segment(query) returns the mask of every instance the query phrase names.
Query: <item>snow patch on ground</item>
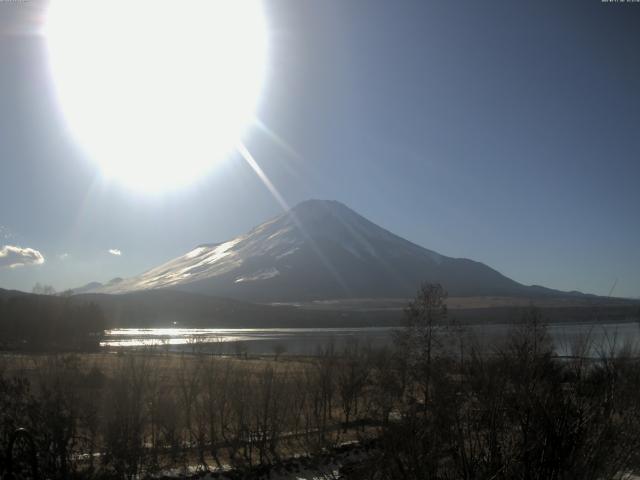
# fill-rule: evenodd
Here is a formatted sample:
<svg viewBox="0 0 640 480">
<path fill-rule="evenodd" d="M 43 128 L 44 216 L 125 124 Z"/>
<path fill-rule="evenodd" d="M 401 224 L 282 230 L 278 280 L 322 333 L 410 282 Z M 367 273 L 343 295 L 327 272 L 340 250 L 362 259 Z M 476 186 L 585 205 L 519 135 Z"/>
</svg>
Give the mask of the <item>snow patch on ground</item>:
<svg viewBox="0 0 640 480">
<path fill-rule="evenodd" d="M 298 246 L 294 248 L 290 249 L 276 256 L 275 258 L 278 260 L 282 258 L 292 254 L 299 250 Z"/>
<path fill-rule="evenodd" d="M 235 283 L 249 282 L 254 281 L 263 280 L 276 277 L 281 273 L 275 268 L 270 268 L 268 269 L 260 270 L 249 275 L 242 276 L 235 278 Z"/>
<path fill-rule="evenodd" d="M 352 465 L 356 465 L 376 455 L 375 451 L 361 448 L 354 442 L 345 442 L 345 450 L 315 457 L 299 456 L 286 460 L 279 464 L 263 468 L 257 467 L 252 471 L 240 476 L 241 472 L 235 471 L 226 464 L 223 469 L 212 472 L 203 472 L 192 466 L 186 469 L 174 469 L 163 472 L 154 478 L 172 479 L 183 478 L 196 478 L 200 480 L 230 480 L 240 478 L 249 478 L 257 480 L 335 480 L 341 478 L 341 470 Z"/>
</svg>

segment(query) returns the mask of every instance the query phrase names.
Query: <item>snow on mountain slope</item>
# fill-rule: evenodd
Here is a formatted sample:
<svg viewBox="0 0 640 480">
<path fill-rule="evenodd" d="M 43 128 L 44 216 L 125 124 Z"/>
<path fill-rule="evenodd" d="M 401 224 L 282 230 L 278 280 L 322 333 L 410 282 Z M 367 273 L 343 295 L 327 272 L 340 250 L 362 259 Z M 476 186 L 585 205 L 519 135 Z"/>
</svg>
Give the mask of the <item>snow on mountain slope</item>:
<svg viewBox="0 0 640 480">
<path fill-rule="evenodd" d="M 469 260 L 450 258 L 407 241 L 378 226 L 336 201 L 310 200 L 232 240 L 219 244 L 201 245 L 183 255 L 138 276 L 102 286 L 94 291 L 105 293 L 123 293 L 132 291 L 167 288 L 259 301 L 282 301 L 338 298 L 377 297 L 407 297 L 412 295 L 421 281 L 439 281 L 454 295 L 525 295 L 529 288 L 511 280 L 483 264 Z"/>
</svg>

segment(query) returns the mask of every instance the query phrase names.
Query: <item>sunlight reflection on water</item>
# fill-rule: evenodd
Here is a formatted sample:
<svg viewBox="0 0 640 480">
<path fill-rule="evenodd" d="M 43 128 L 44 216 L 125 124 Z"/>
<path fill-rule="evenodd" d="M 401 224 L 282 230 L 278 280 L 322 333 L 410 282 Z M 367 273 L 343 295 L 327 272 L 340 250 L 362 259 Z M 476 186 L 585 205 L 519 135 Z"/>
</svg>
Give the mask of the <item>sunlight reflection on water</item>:
<svg viewBox="0 0 640 480">
<path fill-rule="evenodd" d="M 105 330 L 105 339 L 100 345 L 106 347 L 129 347 L 175 345 L 191 345 L 195 343 L 215 344 L 220 343 L 255 341 L 270 341 L 295 342 L 303 339 L 310 340 L 317 340 L 321 343 L 329 338 L 363 336 L 368 337 L 390 337 L 391 327 L 366 327 L 362 328 L 283 328 L 261 329 L 254 328 L 236 329 L 160 328 L 142 329 L 136 328 Z"/>
<path fill-rule="evenodd" d="M 318 347 L 333 342 L 338 347 L 349 341 L 357 341 L 361 344 L 381 347 L 391 344 L 394 327 L 364 327 L 360 328 L 216 328 L 212 329 L 196 328 L 133 328 L 106 330 L 102 347 L 164 347 L 176 351 L 184 351 L 195 350 L 223 353 L 239 343 L 246 342 L 248 351 L 259 354 L 272 353 L 276 345 L 282 346 L 290 353 L 307 354 L 314 353 Z M 603 350 L 618 350 L 623 347 L 637 349 L 640 344 L 640 328 L 637 323 L 614 323 L 610 324 L 555 324 L 548 327 L 557 355 L 571 355 L 576 341 L 588 339 L 591 345 L 591 351 L 593 355 Z M 488 350 L 498 346 L 509 334 L 513 325 L 497 324 L 464 326 L 464 336 L 474 340 Z"/>
</svg>

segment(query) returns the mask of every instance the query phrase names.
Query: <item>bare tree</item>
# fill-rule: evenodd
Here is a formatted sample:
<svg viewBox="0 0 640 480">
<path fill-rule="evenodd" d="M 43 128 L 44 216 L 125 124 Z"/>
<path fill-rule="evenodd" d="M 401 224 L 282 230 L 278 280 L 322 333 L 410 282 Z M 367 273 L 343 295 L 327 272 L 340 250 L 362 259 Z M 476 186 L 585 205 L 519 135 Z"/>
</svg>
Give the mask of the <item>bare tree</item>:
<svg viewBox="0 0 640 480">
<path fill-rule="evenodd" d="M 142 473 L 146 454 L 145 441 L 145 433 L 147 425 L 145 406 L 148 396 L 148 381 L 150 369 L 147 357 L 128 355 L 121 359 L 114 376 L 105 392 L 109 397 L 106 403 L 107 407 L 105 414 L 105 444 L 106 454 L 104 458 L 105 463 L 111 466 L 119 476 L 131 479 L 135 478 Z"/>
<path fill-rule="evenodd" d="M 183 413 L 183 431 L 186 435 L 186 445 L 190 447 L 194 446 L 196 442 L 196 436 L 194 432 L 194 426 L 193 415 L 197 400 L 201 387 L 200 383 L 201 379 L 200 372 L 203 367 L 201 357 L 192 358 L 181 354 L 178 368 L 176 374 L 176 382 L 178 389 L 179 404 Z M 206 464 L 203 457 L 200 462 Z"/>
<path fill-rule="evenodd" d="M 337 388 L 340 396 L 341 404 L 344 415 L 344 424 L 343 429 L 345 433 L 348 430 L 352 417 L 357 417 L 362 394 L 369 376 L 369 370 L 368 359 L 363 356 L 356 339 L 356 341 L 347 342 L 344 351 L 343 356 L 340 362 L 340 367 L 337 372 Z"/>
<path fill-rule="evenodd" d="M 429 406 L 433 362 L 437 351 L 442 345 L 439 329 L 446 325 L 447 315 L 447 309 L 446 302 L 447 294 L 440 284 L 423 283 L 420 287 L 414 300 L 411 301 L 405 310 L 406 327 L 398 332 L 395 339 L 397 347 L 404 352 L 408 361 L 409 372 L 413 375 L 416 384 L 421 391 L 424 408 Z"/>
<path fill-rule="evenodd" d="M 281 355 L 283 355 L 286 351 L 286 346 L 283 344 L 279 343 L 273 346 L 273 352 L 275 356 L 275 360 L 278 361 Z"/>
<path fill-rule="evenodd" d="M 55 295 L 56 291 L 54 287 L 50 285 L 44 285 L 38 282 L 39 283 L 36 283 L 32 289 L 32 293 L 40 295 Z"/>
</svg>

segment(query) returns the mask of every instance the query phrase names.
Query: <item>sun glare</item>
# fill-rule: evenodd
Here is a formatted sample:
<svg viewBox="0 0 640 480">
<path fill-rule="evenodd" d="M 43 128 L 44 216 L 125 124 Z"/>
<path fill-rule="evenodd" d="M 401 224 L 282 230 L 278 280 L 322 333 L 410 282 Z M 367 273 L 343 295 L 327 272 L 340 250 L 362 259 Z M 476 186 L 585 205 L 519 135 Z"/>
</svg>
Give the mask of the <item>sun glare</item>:
<svg viewBox="0 0 640 480">
<path fill-rule="evenodd" d="M 98 162 L 104 174 L 133 188 L 152 191 L 184 186 L 203 174 L 234 148 L 254 114 L 263 81 L 267 47 L 265 22 L 259 0 L 51 0 L 45 30 L 51 67 L 61 107 L 74 136 L 90 156 Z"/>
</svg>

